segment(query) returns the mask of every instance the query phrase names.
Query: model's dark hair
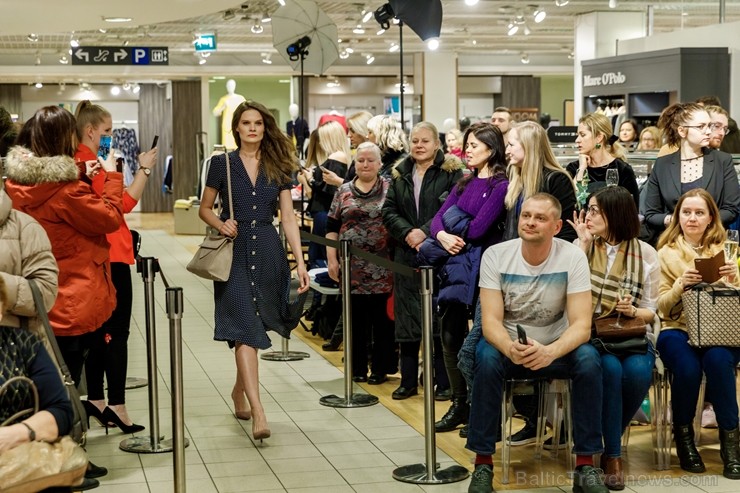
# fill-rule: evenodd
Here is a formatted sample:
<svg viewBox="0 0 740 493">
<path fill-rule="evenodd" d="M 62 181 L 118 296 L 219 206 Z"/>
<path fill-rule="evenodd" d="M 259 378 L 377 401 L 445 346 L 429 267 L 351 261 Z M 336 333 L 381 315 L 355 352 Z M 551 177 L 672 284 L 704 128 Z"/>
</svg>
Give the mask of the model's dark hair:
<svg viewBox="0 0 740 493">
<path fill-rule="evenodd" d="M 18 132 L 18 127 L 12 120 L 10 113 L 0 105 L 0 157 L 5 157 L 10 147 L 14 145 Z"/>
<path fill-rule="evenodd" d="M 506 168 L 505 145 L 503 140 L 503 136 L 499 128 L 487 122 L 479 122 L 470 126 L 464 133 L 462 148 L 464 153 L 470 136 L 474 135 L 479 141 L 486 145 L 491 152 L 486 165 L 490 172 L 489 182 L 506 177 Z M 478 172 L 469 174 L 458 181 L 456 192 L 459 196 L 464 190 Z"/>
<path fill-rule="evenodd" d="M 88 100 L 84 100 L 79 103 L 75 112 L 75 116 L 77 125 L 76 131 L 78 140 L 82 141 L 85 130 L 88 125 L 90 125 L 94 128 L 104 122 L 106 118 L 111 118 L 111 114 L 106 109 L 99 105 L 95 104 Z"/>
<path fill-rule="evenodd" d="M 260 144 L 259 153 L 260 165 L 264 171 L 269 181 L 273 181 L 280 184 L 290 183 L 294 172 L 298 169 L 297 158 L 294 146 L 288 138 L 280 129 L 272 113 L 263 104 L 248 100 L 241 103 L 234 112 L 232 120 L 232 134 L 238 146 L 241 147 L 241 140 L 238 131 L 238 125 L 244 112 L 251 109 L 259 112 L 263 120 L 264 130 L 263 138 Z"/>
<path fill-rule="evenodd" d="M 57 106 L 47 106 L 38 110 L 23 126 L 17 137 L 16 144 L 27 148 L 40 157 L 47 157 L 63 155 L 73 157 L 76 149 L 76 122 L 74 116 L 64 108 Z"/>
<path fill-rule="evenodd" d="M 611 186 L 600 189 L 592 194 L 589 198 L 587 204 L 593 196 L 597 204 L 606 223 L 608 236 L 607 240 L 615 244 L 638 237 L 640 232 L 640 225 L 637 208 L 635 204 L 633 196 L 624 188 L 620 186 Z"/>
<path fill-rule="evenodd" d="M 662 129 L 665 142 L 670 146 L 675 147 L 679 146 L 682 138 L 678 131 L 678 127 L 686 124 L 693 116 L 696 112 L 707 111 L 704 107 L 696 103 L 676 103 L 664 109 L 659 118 L 658 123 L 658 127 Z"/>
</svg>

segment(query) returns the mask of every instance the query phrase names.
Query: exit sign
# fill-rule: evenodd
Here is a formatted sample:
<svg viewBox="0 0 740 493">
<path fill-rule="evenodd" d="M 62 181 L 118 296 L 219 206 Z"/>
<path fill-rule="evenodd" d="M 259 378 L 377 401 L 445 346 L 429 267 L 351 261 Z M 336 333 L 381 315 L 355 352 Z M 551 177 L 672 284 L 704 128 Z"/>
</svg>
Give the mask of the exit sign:
<svg viewBox="0 0 740 493">
<path fill-rule="evenodd" d="M 207 51 L 215 51 L 217 47 L 216 42 L 216 34 L 199 34 L 193 42 L 196 52 Z"/>
</svg>

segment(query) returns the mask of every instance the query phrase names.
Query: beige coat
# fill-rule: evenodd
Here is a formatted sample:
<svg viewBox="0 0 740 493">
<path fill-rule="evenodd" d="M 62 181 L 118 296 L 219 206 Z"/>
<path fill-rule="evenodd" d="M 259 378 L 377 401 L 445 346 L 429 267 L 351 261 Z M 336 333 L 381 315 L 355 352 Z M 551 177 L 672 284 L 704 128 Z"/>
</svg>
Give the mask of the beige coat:
<svg viewBox="0 0 740 493">
<path fill-rule="evenodd" d="M 50 242 L 45 231 L 37 221 L 27 214 L 14 210 L 10 199 L 3 189 L 0 190 L 0 274 L 5 282 L 8 293 L 8 305 L 5 309 L 7 313 L 3 314 L 2 326 L 20 327 L 20 317 L 34 317 L 36 309 L 28 281 L 34 278 L 40 290 L 48 312 L 54 304 L 57 294 L 58 269 L 56 261 L 52 253 Z M 35 332 L 39 328 L 34 318 L 29 324 Z"/>
</svg>

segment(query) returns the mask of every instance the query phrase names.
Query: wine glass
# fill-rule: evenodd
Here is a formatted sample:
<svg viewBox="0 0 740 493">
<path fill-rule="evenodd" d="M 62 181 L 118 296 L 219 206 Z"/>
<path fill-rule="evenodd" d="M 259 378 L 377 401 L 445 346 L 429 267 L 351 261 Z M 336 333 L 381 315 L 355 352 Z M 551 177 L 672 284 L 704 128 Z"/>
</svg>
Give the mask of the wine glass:
<svg viewBox="0 0 740 493">
<path fill-rule="evenodd" d="M 737 256 L 739 235 L 738 230 L 727 230 L 727 236 L 724 245 L 725 258 L 726 262 L 730 261 L 735 262 L 737 261 Z"/>
<path fill-rule="evenodd" d="M 619 174 L 617 169 L 607 169 L 606 173 L 606 177 L 605 179 L 608 187 L 609 186 L 617 186 L 619 181 Z"/>
<path fill-rule="evenodd" d="M 630 272 L 624 272 L 618 286 L 618 301 L 623 299 L 630 294 L 632 289 L 633 285 L 632 277 Z M 617 328 L 621 328 L 624 326 L 620 323 L 621 313 L 622 312 L 618 312 L 617 319 L 613 326 L 613 327 Z"/>
</svg>

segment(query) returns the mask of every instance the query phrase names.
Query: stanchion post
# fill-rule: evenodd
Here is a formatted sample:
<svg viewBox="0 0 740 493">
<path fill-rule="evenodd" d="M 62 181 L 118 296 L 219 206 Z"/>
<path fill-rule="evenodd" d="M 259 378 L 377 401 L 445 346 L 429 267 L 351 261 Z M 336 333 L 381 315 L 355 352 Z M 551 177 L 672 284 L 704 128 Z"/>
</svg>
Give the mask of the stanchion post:
<svg viewBox="0 0 740 493">
<path fill-rule="evenodd" d="M 422 332 L 424 367 L 425 454 L 426 463 L 403 466 L 393 470 L 393 478 L 399 481 L 418 484 L 439 484 L 456 482 L 466 479 L 469 475 L 468 470 L 461 466 L 452 466 L 440 471 L 436 462 L 436 440 L 434 424 L 435 419 L 433 393 L 433 341 L 432 328 L 433 306 L 432 301 L 434 268 L 424 265 L 421 269 L 421 278 L 420 283 Z"/>
<path fill-rule="evenodd" d="M 189 444 L 184 434 L 184 411 L 182 341 L 182 327 L 181 323 L 183 310 L 183 290 L 179 287 L 171 287 L 166 289 L 166 305 L 170 326 L 170 353 L 172 420 L 174 461 L 174 492 L 179 493 L 185 493 L 186 489 L 185 454 L 184 448 Z"/>
<path fill-rule="evenodd" d="M 119 445 L 120 450 L 135 453 L 160 453 L 172 451 L 171 440 L 162 440 L 159 429 L 158 389 L 157 374 L 156 331 L 154 285 L 155 275 L 159 268 L 158 260 L 153 257 L 141 257 L 137 262 L 137 270 L 141 272 L 144 283 L 147 355 L 147 365 L 149 385 L 149 437 L 136 437 L 123 440 Z"/>
<path fill-rule="evenodd" d="M 280 361 L 284 362 L 291 361 L 298 361 L 310 357 L 309 353 L 297 351 L 289 351 L 289 340 L 286 338 L 282 338 L 281 343 L 281 351 L 273 351 L 261 354 L 260 358 L 269 361 Z M 281 242 L 285 248 L 287 244 L 281 222 L 278 227 L 278 231 Z M 297 261 L 297 255 L 303 254 L 300 252 L 292 252 Z"/>
<path fill-rule="evenodd" d="M 352 366 L 352 330 L 351 307 L 351 270 L 350 241 L 343 238 L 340 242 L 341 282 L 342 310 L 344 349 L 344 380 L 345 394 L 343 398 L 333 395 L 324 396 L 320 398 L 320 403 L 324 406 L 345 408 L 370 406 L 378 403 L 378 397 L 368 394 L 353 393 Z"/>
</svg>

